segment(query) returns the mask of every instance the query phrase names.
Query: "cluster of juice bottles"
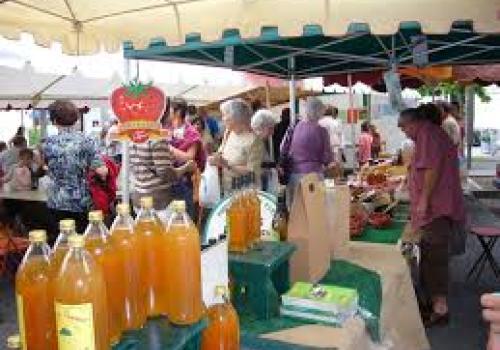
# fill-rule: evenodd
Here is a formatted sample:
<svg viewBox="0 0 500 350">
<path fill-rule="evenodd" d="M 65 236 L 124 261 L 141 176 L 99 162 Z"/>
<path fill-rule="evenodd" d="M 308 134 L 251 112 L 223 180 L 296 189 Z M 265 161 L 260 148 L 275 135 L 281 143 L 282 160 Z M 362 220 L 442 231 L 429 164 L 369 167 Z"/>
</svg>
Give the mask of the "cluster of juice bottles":
<svg viewBox="0 0 500 350">
<path fill-rule="evenodd" d="M 74 350 L 83 349 L 106 350 L 120 339 L 122 332 L 133 329 L 141 328 L 149 317 L 166 316 L 172 324 L 188 325 L 198 322 L 206 312 L 202 301 L 200 241 L 197 229 L 187 214 L 184 201 L 173 202 L 171 206 L 172 212 L 165 226 L 160 222 L 153 208 L 153 199 L 148 197 L 141 200 L 141 209 L 135 221 L 131 218 L 129 205 L 117 205 L 117 216 L 109 232 L 104 224 L 101 212 L 89 212 L 89 224 L 83 236 L 76 234 L 74 220 L 63 220 L 60 224 L 60 233 L 52 250 L 47 244 L 45 230 L 31 231 L 29 237 L 31 244 L 24 257 L 16 276 L 16 291 L 20 337 L 23 349 L 36 350 Z"/>
<path fill-rule="evenodd" d="M 254 246 L 260 240 L 261 234 L 261 203 L 256 190 L 254 173 L 232 179 L 232 197 L 231 202 L 227 211 L 227 222 L 229 230 L 229 251 L 239 253 L 243 253 Z"/>
</svg>

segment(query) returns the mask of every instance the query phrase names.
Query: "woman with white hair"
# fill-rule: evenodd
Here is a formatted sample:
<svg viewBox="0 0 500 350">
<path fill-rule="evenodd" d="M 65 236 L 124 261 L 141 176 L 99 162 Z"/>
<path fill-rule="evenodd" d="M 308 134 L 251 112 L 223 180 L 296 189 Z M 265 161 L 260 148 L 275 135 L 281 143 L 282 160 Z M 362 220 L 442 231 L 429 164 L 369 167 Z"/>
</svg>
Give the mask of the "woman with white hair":
<svg viewBox="0 0 500 350">
<path fill-rule="evenodd" d="M 274 127 L 280 121 L 278 117 L 273 114 L 270 110 L 264 109 L 260 109 L 252 116 L 251 123 L 251 127 L 254 132 L 258 136 L 263 139 L 267 139 L 273 135 Z"/>
<path fill-rule="evenodd" d="M 253 114 L 251 121 L 251 125 L 252 129 L 257 136 L 262 139 L 265 146 L 265 151 L 262 166 L 262 174 L 261 178 L 262 184 L 262 190 L 274 193 L 277 191 L 278 181 L 278 176 L 276 170 L 276 165 L 275 150 L 270 147 L 274 147 L 273 140 L 270 138 L 273 137 L 275 125 L 279 123 L 280 118 L 272 113 L 270 110 L 264 109 L 260 109 Z"/>
<path fill-rule="evenodd" d="M 249 105 L 243 100 L 238 98 L 227 101 L 221 104 L 220 108 L 222 115 L 222 120 L 226 129 L 226 135 L 221 146 L 216 154 L 210 158 L 210 163 L 222 168 L 223 172 L 223 189 L 225 194 L 231 193 L 232 179 L 254 172 L 257 183 L 256 186 L 260 189 L 260 181 L 261 165 L 264 153 L 264 145 L 261 139 L 252 131 L 251 124 L 252 111 Z"/>
<path fill-rule="evenodd" d="M 290 172 L 287 197 L 290 207 L 293 200 L 293 195 L 296 187 L 303 176 L 310 173 L 316 173 L 322 178 L 326 169 L 334 165 L 333 154 L 330 145 L 330 141 L 328 133 L 326 129 L 319 125 L 318 120 L 323 117 L 325 110 L 325 105 L 317 97 L 309 97 L 306 101 L 304 118 L 294 127 L 292 138 L 288 142 L 286 135 L 281 147 L 281 154 L 289 159 Z"/>
</svg>

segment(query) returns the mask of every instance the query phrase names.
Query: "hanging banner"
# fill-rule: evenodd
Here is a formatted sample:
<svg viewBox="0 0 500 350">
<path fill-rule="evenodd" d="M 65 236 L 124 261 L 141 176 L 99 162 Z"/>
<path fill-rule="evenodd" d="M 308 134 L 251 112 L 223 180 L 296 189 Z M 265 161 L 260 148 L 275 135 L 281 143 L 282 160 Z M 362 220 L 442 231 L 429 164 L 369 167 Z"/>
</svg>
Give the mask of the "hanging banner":
<svg viewBox="0 0 500 350">
<path fill-rule="evenodd" d="M 166 136 L 166 131 L 161 129 L 160 119 L 165 111 L 166 103 L 165 95 L 162 90 L 152 85 L 152 83 L 144 84 L 136 79 L 125 85 L 113 91 L 110 101 L 114 113 L 119 120 L 118 131 L 114 138 L 121 140 L 128 140 L 137 143 L 143 143 L 149 140 L 155 139 L 159 139 Z"/>
</svg>

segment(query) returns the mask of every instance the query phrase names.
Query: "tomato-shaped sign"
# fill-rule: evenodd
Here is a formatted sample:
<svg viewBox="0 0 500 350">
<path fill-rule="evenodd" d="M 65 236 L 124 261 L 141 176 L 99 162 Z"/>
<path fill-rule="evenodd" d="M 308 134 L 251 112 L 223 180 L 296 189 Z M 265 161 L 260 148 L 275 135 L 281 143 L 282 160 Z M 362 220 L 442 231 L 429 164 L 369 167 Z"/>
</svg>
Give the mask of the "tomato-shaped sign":
<svg viewBox="0 0 500 350">
<path fill-rule="evenodd" d="M 130 140 L 136 143 L 143 143 L 150 139 L 161 138 L 163 132 L 159 121 L 163 114 L 166 106 L 164 93 L 159 88 L 155 87 L 150 83 L 145 85 L 136 79 L 128 84 L 114 90 L 111 96 L 111 105 L 114 113 L 117 117 L 119 121 L 118 139 Z"/>
</svg>

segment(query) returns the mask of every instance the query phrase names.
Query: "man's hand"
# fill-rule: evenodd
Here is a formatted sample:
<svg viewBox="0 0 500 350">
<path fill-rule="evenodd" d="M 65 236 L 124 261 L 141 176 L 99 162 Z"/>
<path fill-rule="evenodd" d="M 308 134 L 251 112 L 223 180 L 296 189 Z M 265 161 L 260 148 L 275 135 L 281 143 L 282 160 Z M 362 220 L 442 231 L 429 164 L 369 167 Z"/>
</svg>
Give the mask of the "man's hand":
<svg viewBox="0 0 500 350">
<path fill-rule="evenodd" d="M 495 333 L 500 334 L 500 294 L 484 294 L 481 298 L 481 303 L 484 309 L 483 312 L 483 316 L 486 321 L 490 322 L 490 327 L 491 331 Z"/>
</svg>

